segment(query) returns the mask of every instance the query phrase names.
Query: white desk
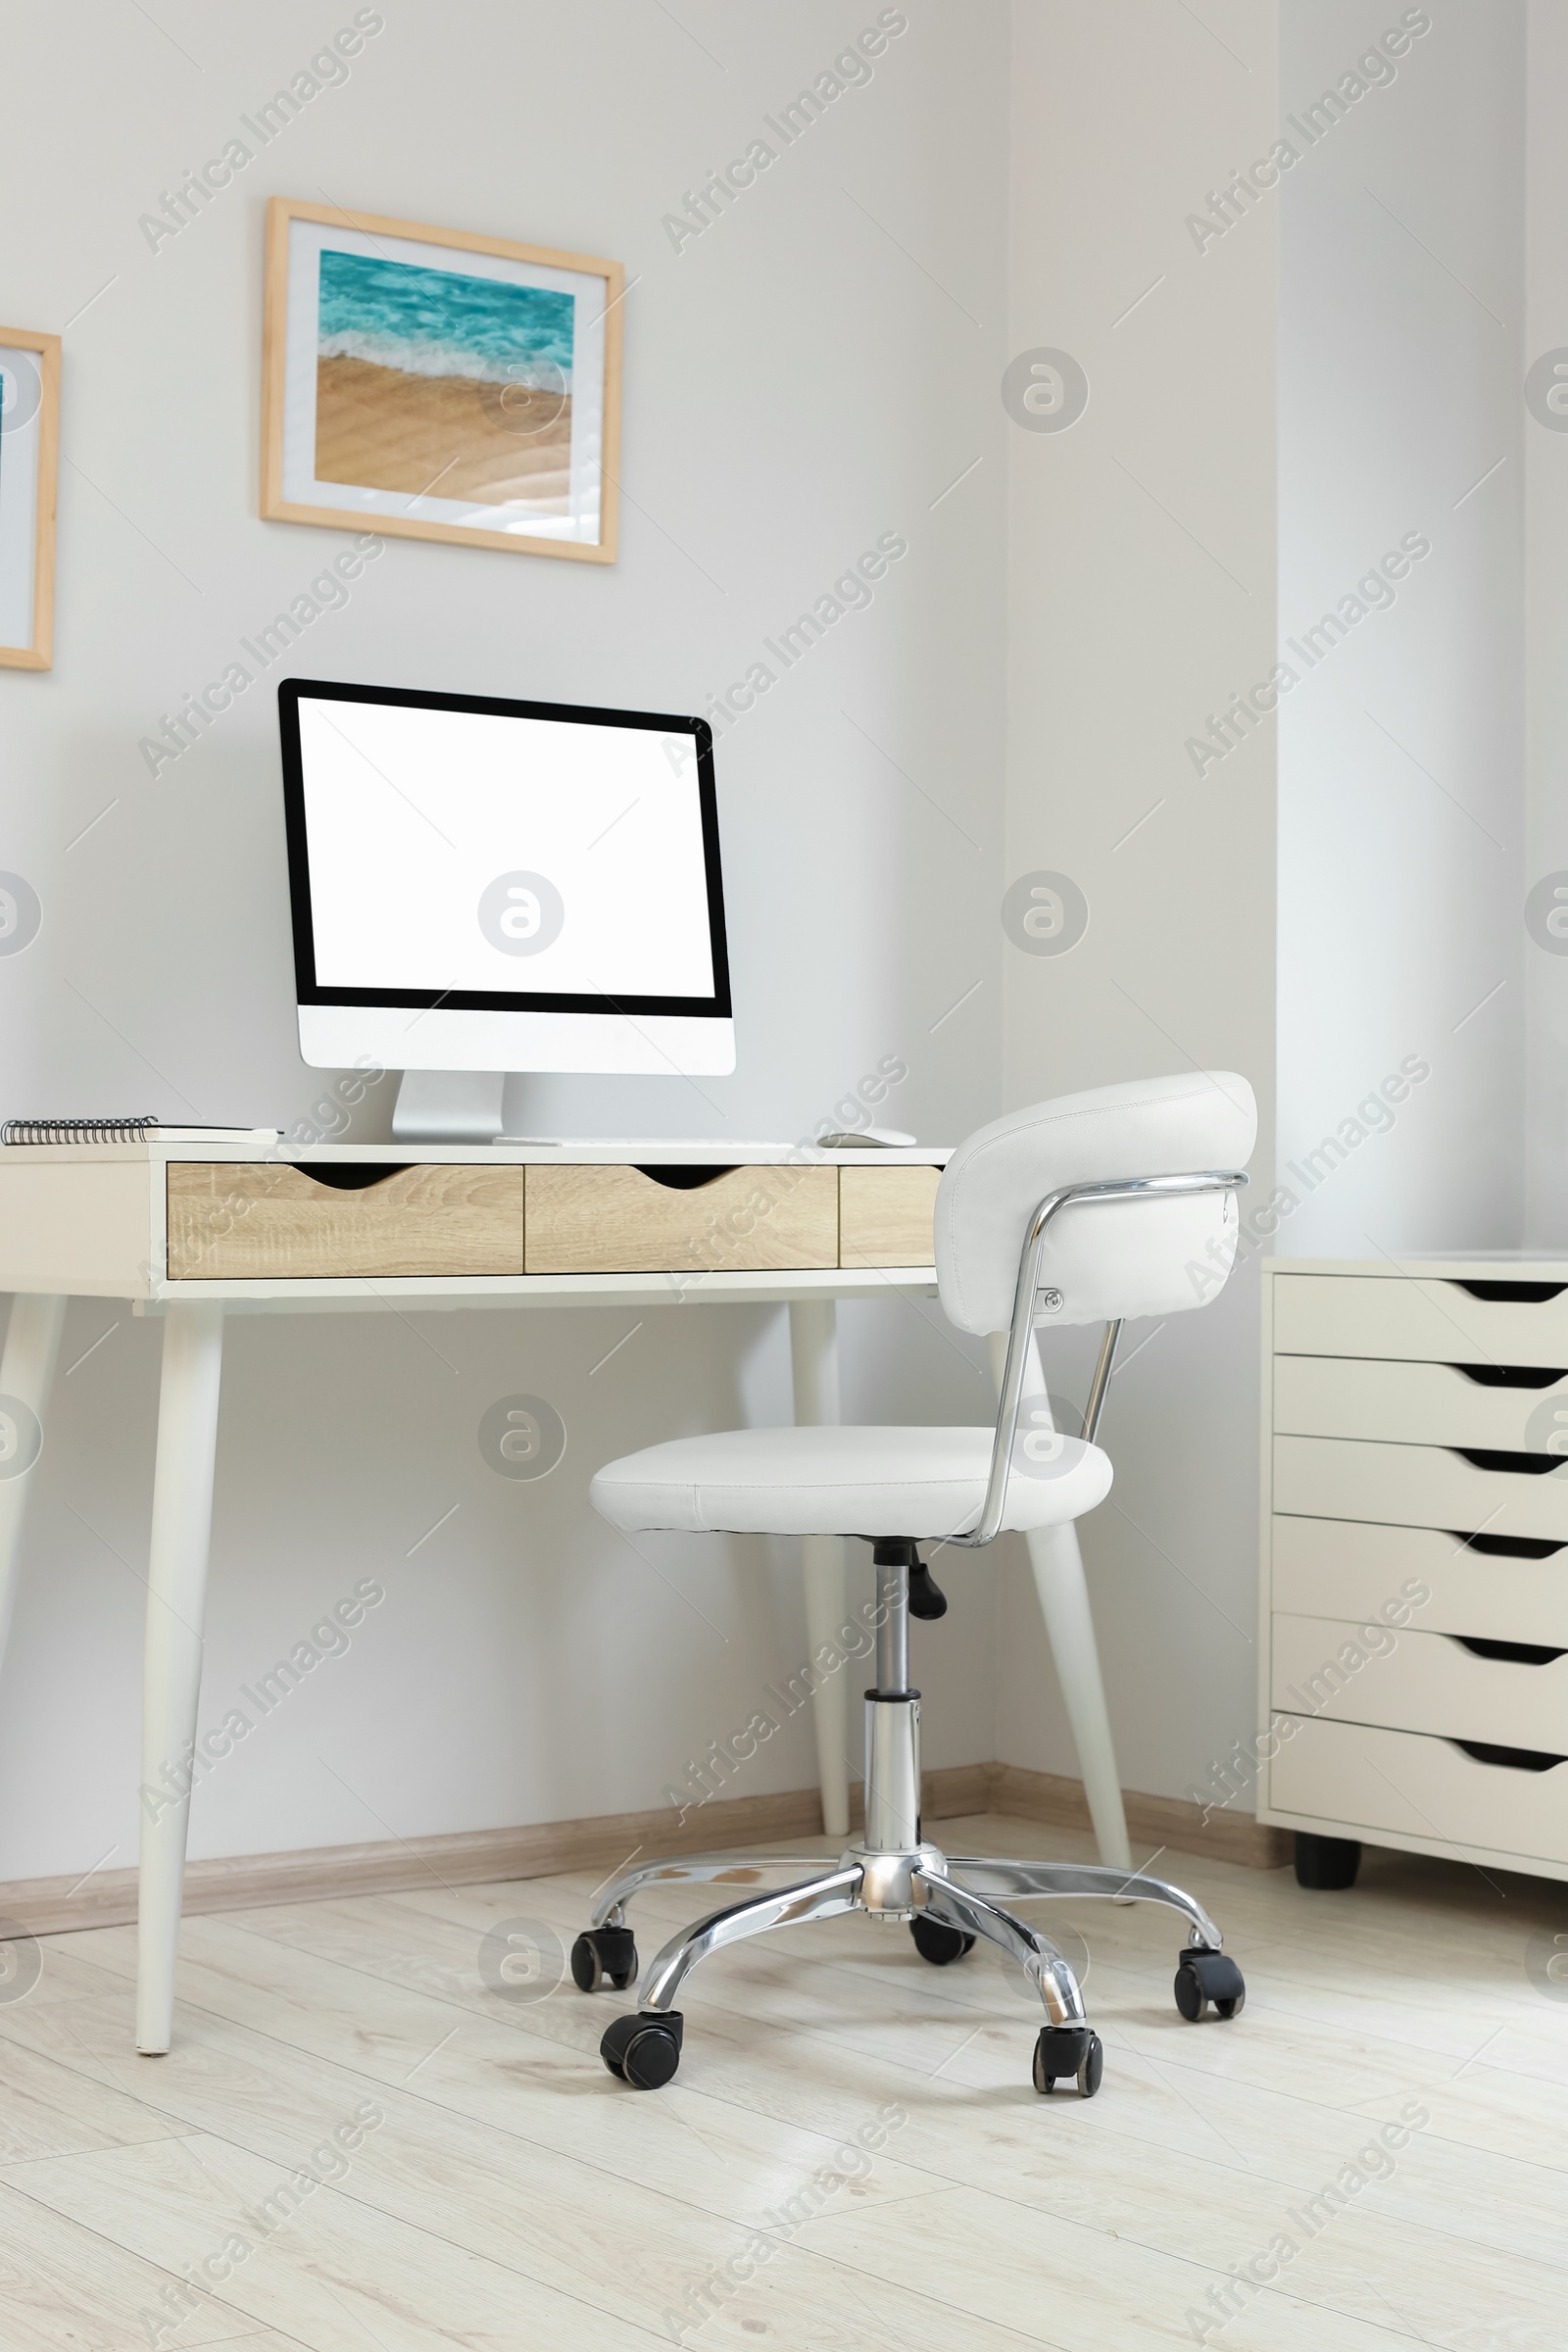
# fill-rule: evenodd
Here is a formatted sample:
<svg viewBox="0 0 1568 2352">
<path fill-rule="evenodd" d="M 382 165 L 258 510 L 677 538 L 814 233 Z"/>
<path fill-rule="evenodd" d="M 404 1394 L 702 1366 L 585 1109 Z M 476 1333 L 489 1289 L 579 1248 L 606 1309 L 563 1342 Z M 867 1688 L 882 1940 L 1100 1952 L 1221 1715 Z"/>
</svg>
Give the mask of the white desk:
<svg viewBox="0 0 1568 2352">
<path fill-rule="evenodd" d="M 833 1423 L 840 1415 L 834 1306 L 839 1298 L 935 1295 L 929 1203 L 945 1152 L 913 1150 L 781 1154 L 744 1146 L 605 1148 L 327 1146 L 263 1162 L 252 1146 L 152 1145 L 0 1150 L 0 1289 L 17 1293 L 0 1366 L 0 1391 L 44 1419 L 67 1298 L 122 1298 L 165 1324 L 150 1551 L 144 1671 L 143 1781 L 196 1739 L 224 1318 L 232 1314 L 646 1304 L 785 1303 L 790 1309 L 796 1421 Z M 1125 1836 L 1075 1538 L 1069 1528 L 1030 1550 L 1079 1745 L 1108 1762 L 1087 1774 L 1105 1858 L 1125 1860 Z M 143 1821 L 139 1870 L 137 2048 L 158 2053 L 170 2047 L 189 1796 Z M 848 1835 L 848 1694 L 845 1677 L 830 1677 L 813 1701 L 825 1831 Z M 805 1592 L 811 1652 L 842 1625 L 847 1607 L 845 1544 L 838 1538 L 805 1541 Z M 0 1480 L 0 1660 L 10 1618 L 29 1479 Z M 736 1171 L 687 1186 L 669 1172 L 704 1167 Z M 619 1271 L 591 1270 L 607 1254 Z"/>
</svg>

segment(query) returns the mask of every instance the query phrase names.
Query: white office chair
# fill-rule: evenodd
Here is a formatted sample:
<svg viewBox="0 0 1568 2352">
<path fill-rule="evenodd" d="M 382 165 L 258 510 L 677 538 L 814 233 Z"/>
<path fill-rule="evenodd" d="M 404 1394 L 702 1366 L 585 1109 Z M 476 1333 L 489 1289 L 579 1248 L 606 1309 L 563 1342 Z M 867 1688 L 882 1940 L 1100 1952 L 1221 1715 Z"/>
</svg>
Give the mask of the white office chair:
<svg viewBox="0 0 1568 2352">
<path fill-rule="evenodd" d="M 993 1898 L 1081 1896 L 1151 1900 L 1176 1908 L 1190 1924 L 1174 1985 L 1182 2016 L 1235 2016 L 1246 1998 L 1243 1979 L 1201 1904 L 1169 1883 L 1108 1867 L 944 1855 L 920 1831 L 919 1693 L 907 1688 L 907 1616 L 940 1617 L 948 1606 L 919 1556 L 920 1543 L 979 1548 L 1000 1534 L 1073 1521 L 1105 1497 L 1112 1464 L 1094 1443 L 1121 1320 L 1193 1308 L 1229 1273 L 1238 1238 L 1237 1191 L 1255 1137 L 1255 1103 L 1246 1080 L 1228 1073 L 1195 1073 L 1070 1096 L 1012 1114 L 973 1134 L 953 1155 L 936 1194 L 935 1236 L 940 1300 L 951 1322 L 970 1334 L 1009 1334 L 995 1428 L 793 1427 L 729 1432 L 667 1442 L 609 1464 L 591 1482 L 595 1508 L 621 1530 L 855 1535 L 872 1543 L 876 1574 L 876 1687 L 866 1693 L 865 1832 L 828 1868 L 821 1859 L 719 1854 L 638 1863 L 606 1886 L 570 1960 L 580 1989 L 626 1988 L 639 1972 L 626 1902 L 651 1882 L 694 1881 L 755 1886 L 775 1872 L 809 1872 L 804 1882 L 747 1896 L 675 1936 L 655 1959 L 636 2011 L 612 2023 L 600 2047 L 609 2070 L 639 2089 L 666 2083 L 679 2064 L 684 2020 L 673 2004 L 685 1976 L 710 1953 L 769 1929 L 857 1910 L 908 1921 L 918 1953 L 939 1966 L 959 1958 L 983 1936 L 1018 1962 L 1039 1990 L 1046 2014 L 1032 2060 L 1037 2090 L 1072 2076 L 1084 2097 L 1098 2089 L 1103 2061 L 1071 1968 L 1054 1946 Z M 1023 1404 L 1034 1325 L 1107 1323 L 1080 1441 L 1054 1432 L 1042 1398 Z"/>
</svg>

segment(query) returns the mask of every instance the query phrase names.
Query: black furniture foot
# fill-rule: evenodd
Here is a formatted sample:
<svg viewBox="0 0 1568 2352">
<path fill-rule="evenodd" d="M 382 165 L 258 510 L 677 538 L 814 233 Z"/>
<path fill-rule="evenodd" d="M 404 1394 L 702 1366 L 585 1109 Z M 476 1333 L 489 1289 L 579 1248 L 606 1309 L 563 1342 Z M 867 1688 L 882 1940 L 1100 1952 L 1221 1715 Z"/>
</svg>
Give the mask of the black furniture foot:
<svg viewBox="0 0 1568 2352">
<path fill-rule="evenodd" d="M 1295 1835 L 1295 1871 L 1298 1884 L 1303 1887 L 1316 1890 L 1343 1890 L 1351 1887 L 1356 1881 L 1362 1852 L 1361 1841 L 1298 1831 Z"/>
</svg>

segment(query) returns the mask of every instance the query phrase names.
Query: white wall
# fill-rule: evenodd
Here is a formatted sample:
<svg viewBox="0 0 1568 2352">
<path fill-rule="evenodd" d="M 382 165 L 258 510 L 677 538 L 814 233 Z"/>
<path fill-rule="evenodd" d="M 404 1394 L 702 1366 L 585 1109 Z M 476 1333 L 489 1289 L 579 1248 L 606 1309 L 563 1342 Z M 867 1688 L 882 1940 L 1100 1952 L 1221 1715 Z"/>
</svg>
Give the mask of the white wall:
<svg viewBox="0 0 1568 2352">
<path fill-rule="evenodd" d="M 1091 916 L 1082 942 L 1056 957 L 1005 949 L 1007 1102 L 1196 1065 L 1241 1070 L 1257 1089 L 1265 1126 L 1254 1167 L 1268 1168 L 1273 1052 L 1274 743 L 1268 728 L 1198 776 L 1185 743 L 1231 693 L 1267 677 L 1274 659 L 1274 333 L 1278 197 L 1200 249 L 1186 221 L 1231 168 L 1267 154 L 1278 129 L 1271 10 L 1226 0 L 1198 12 L 1165 5 L 1138 12 L 1135 47 L 1126 12 L 1047 0 L 1015 12 L 1010 348 L 1066 350 L 1088 373 L 1089 407 L 1068 430 L 1011 430 L 1009 748 L 1006 876 L 1061 870 L 1085 893 Z M 1251 1725 L 1255 1575 L 1256 1283 L 1248 1270 L 1207 1312 L 1129 1329 L 1102 1434 L 1118 1464 L 1114 1494 L 1082 1528 L 1123 1783 L 1180 1794 L 1220 1741 Z M 1011 1762 L 1062 1773 L 1076 1769 L 1058 1709 L 1039 1701 L 1051 1671 L 1031 1590 L 1016 1560 L 1005 1592 L 1001 1753 Z M 1081 1397 L 1093 1334 L 1056 1344 L 1050 1384 Z"/>
<path fill-rule="evenodd" d="M 1259 1245 L 1309 1256 L 1518 1241 L 1524 1106 L 1521 981 L 1523 625 L 1520 368 L 1525 57 L 1520 8 L 1425 13 L 1326 0 L 1310 8 L 1149 11 L 1129 69 L 1119 14 L 1056 6 L 1020 11 L 1014 102 L 1013 348 L 1064 347 L 1088 371 L 1091 402 L 1070 432 L 1014 434 L 1008 875 L 1057 868 L 1080 883 L 1092 914 L 1083 942 L 1057 959 L 1006 952 L 1008 1100 L 1196 1061 L 1243 1069 L 1266 1104 L 1249 1208 Z M 1255 1609 L 1256 1250 L 1217 1304 L 1152 1337 L 1113 1385 L 1103 1436 L 1118 1460 L 1114 1495 L 1082 1531 L 1125 1784 L 1179 1794 L 1253 1721 Z M 1073 1769 L 1058 1714 L 1036 1705 L 1045 1650 L 1021 1574 L 1007 1588 L 1002 1752 L 1048 1770 Z M 1408 532 L 1431 539 L 1388 609 L 1372 611 L 1311 667 L 1290 646 Z M 1311 141 L 1296 125 L 1388 30 L 1403 55 L 1346 85 L 1344 118 Z M 1298 155 L 1213 234 L 1214 196 L 1284 135 Z M 1274 722 L 1214 724 L 1280 658 L 1298 673 Z M 1341 1128 L 1405 1058 L 1430 1069 L 1395 1106 Z M 1326 1135 L 1344 1136 L 1344 1159 L 1310 1187 L 1289 1172 Z M 1298 1198 L 1285 1218 L 1265 1214 L 1276 1165 Z M 1561 321 L 1560 239 L 1539 270 Z M 1063 1386 L 1082 1393 L 1083 1347 L 1064 1350 Z M 1561 826 L 1535 864 L 1568 865 Z M 1568 1033 L 1560 989 L 1543 1006 Z M 1542 749 L 1561 733 L 1543 704 Z M 1278 898 L 1272 833 L 1278 756 Z"/>
<path fill-rule="evenodd" d="M 1283 1223 L 1278 1247 L 1306 1254 L 1516 1239 L 1526 1133 L 1536 1236 L 1566 1239 L 1568 967 L 1523 935 L 1525 883 L 1568 866 L 1559 801 L 1568 441 L 1520 413 L 1522 361 L 1567 341 L 1568 186 L 1555 130 L 1568 40 L 1546 0 L 1530 0 L 1529 322 L 1523 334 L 1525 0 L 1435 15 L 1431 31 L 1222 236 L 1201 227 L 1212 196 L 1405 12 L 1338 0 L 1298 8 L 1156 0 L 1137 17 L 1065 0 L 917 9 L 876 67 L 721 220 L 676 254 L 661 219 L 874 19 L 801 0 L 789 12 L 411 4 L 205 216 L 154 255 L 136 218 L 302 65 L 335 24 L 291 0 L 257 20 L 166 0 L 158 24 L 122 11 L 86 45 L 45 11 L 14 30 L 15 86 L 30 93 L 1 151 L 12 316 L 67 335 L 57 668 L 0 677 L 0 860 L 39 890 L 43 931 L 0 969 L 0 1111 L 133 1109 L 292 1125 L 321 1091 L 296 1055 L 270 688 L 152 783 L 136 740 L 321 569 L 338 537 L 256 519 L 261 210 L 272 191 L 619 256 L 629 268 L 622 560 L 612 569 L 399 544 L 299 649 L 305 673 L 698 709 L 884 529 L 906 534 L 909 555 L 718 747 L 742 1064 L 704 1090 L 562 1080 L 514 1085 L 510 1115 L 544 1130 L 800 1136 L 889 1054 L 910 1065 L 885 1114 L 938 1141 L 1029 1098 L 1196 1063 L 1242 1069 L 1264 1112 L 1251 1204 L 1409 1054 L 1433 1072 Z M 365 1576 L 387 1597 L 196 1795 L 193 1852 L 240 1852 L 523 1822 L 647 1805 L 805 1649 L 792 1546 L 650 1539 L 642 1562 L 586 1510 L 592 1465 L 662 1435 L 789 1413 L 782 1317 L 669 1309 L 628 1313 L 237 1321 L 227 1357 L 203 1722 L 215 1720 Z M 1179 1794 L 1252 1719 L 1257 1290 L 1251 1258 L 1216 1305 L 1129 1337 L 1105 1425 L 1118 1486 L 1083 1534 L 1125 1782 Z M 0 1704 L 0 1880 L 131 1861 L 158 1327 L 88 1302 L 72 1309 Z M 930 1758 L 1075 1768 L 1020 1551 L 952 1567 L 953 1614 L 915 1636 Z M 850 1414 L 967 1420 L 989 1409 L 981 1355 L 919 1304 L 843 1309 Z M 1433 550 L 1267 720 L 1214 758 L 1213 719 L 1270 673 L 1278 652 L 1412 530 Z M 474 1443 L 487 1404 L 516 1390 L 550 1396 L 569 1425 L 566 1462 L 537 1488 L 493 1478 Z M 1074 878 L 1091 919 L 1068 955 L 1025 955 L 998 921 L 1004 888 L 1045 868 Z M 1068 431 L 1025 430 L 999 397 L 1007 362 L 1045 346 L 1074 355 L 1090 400 Z M 1532 846 L 1522 853 L 1522 480 L 1530 490 Z M 765 1747 L 739 1788 L 800 1787 L 815 1772 L 804 1716 Z M 1081 1396 L 1094 1335 L 1062 1337 L 1052 1386 Z M 387 1135 L 387 1089 L 354 1122 L 356 1141 Z M 1534 1033 L 1529 1119 L 1521 1080 L 1526 988 Z"/>
<path fill-rule="evenodd" d="M 1520 399 L 1524 205 L 1525 11 L 1512 0 L 1478 9 L 1396 10 L 1374 0 L 1318 0 L 1283 13 L 1281 86 L 1288 113 L 1339 82 L 1392 26 L 1429 22 L 1374 86 L 1303 157 L 1282 187 L 1280 429 L 1280 628 L 1283 656 L 1301 675 L 1281 713 L 1279 1164 L 1296 1204 L 1279 1230 L 1282 1253 L 1369 1257 L 1386 1250 L 1506 1246 L 1521 1240 L 1523 1130 L 1523 407 Z M 1385 595 L 1312 669 L 1290 647 L 1408 538 L 1431 547 Z M 1431 1070 L 1393 1106 L 1377 1091 L 1404 1065 Z"/>
<path fill-rule="evenodd" d="M 999 1107 L 1003 725 L 1007 15 L 999 7 L 916 10 L 876 67 L 705 236 L 674 252 L 661 219 L 879 14 L 800 0 L 786 13 L 608 0 L 590 11 L 480 0 L 391 9 L 344 86 L 324 91 L 179 238 L 149 251 L 136 219 L 351 18 L 287 0 L 261 15 L 172 1 L 94 24 L 32 10 L 10 27 L 7 313 L 66 335 L 57 667 L 41 678 L 0 672 L 1 865 L 28 876 L 45 909 L 34 945 L 0 964 L 0 1106 L 6 1113 L 141 1110 L 291 1126 L 321 1089 L 296 1055 L 273 707 L 262 685 L 154 784 L 136 742 L 323 567 L 340 537 L 256 519 L 262 214 L 270 191 L 621 258 L 628 270 L 622 557 L 613 569 L 397 542 L 297 649 L 303 673 L 696 710 L 884 530 L 906 535 L 908 556 L 718 747 L 740 1048 L 737 1076 L 694 1090 L 644 1083 L 541 1082 L 512 1111 L 546 1130 L 800 1136 L 889 1054 L 911 1071 L 884 1114 L 946 1141 Z M 235 1322 L 225 1371 L 203 1721 L 214 1721 L 363 1576 L 386 1587 L 346 1655 L 326 1661 L 196 1793 L 192 1852 L 241 1852 L 523 1822 L 653 1804 L 687 1758 L 748 1719 L 762 1685 L 805 1654 L 798 1570 L 791 1545 L 649 1540 L 650 1567 L 587 1511 L 585 1480 L 597 1461 L 662 1436 L 790 1411 L 781 1315 L 662 1309 L 600 1370 L 634 1314 L 483 1314 Z M 90 1301 L 71 1313 L 0 1705 L 0 1879 L 134 1859 L 141 1635 L 159 1329 Z M 848 1412 L 962 1420 L 984 1411 L 979 1354 L 937 1328 L 934 1304 L 845 1309 Z M 932 1762 L 992 1754 L 993 1570 L 957 1572 L 954 1614 L 921 1653 Z M 488 1403 L 516 1390 L 549 1396 L 569 1425 L 566 1462 L 538 1487 L 492 1476 L 474 1441 Z M 805 1786 L 815 1763 L 804 1716 L 760 1754 L 744 1789 Z M 386 1136 L 389 1087 L 351 1129 L 356 1141 Z"/>
<path fill-rule="evenodd" d="M 1524 59 L 1520 10 L 1444 12 L 1311 143 L 1302 114 L 1408 12 L 1327 0 L 1279 12 L 1277 74 L 1266 10 L 1159 11 L 1129 74 L 1115 17 L 1064 7 L 1027 12 L 1014 97 L 1014 346 L 1062 345 L 1087 368 L 1093 397 L 1068 434 L 1015 434 L 1008 873 L 1059 867 L 1080 881 L 1092 908 L 1084 942 L 1058 960 L 1008 954 L 1008 1100 L 1190 1061 L 1230 1064 L 1251 1077 L 1266 1109 L 1248 1212 L 1258 1247 L 1308 1255 L 1516 1241 L 1524 1117 L 1520 978 L 1522 625 L 1519 351 Z M 1255 1606 L 1256 1249 L 1217 1304 L 1151 1340 L 1113 1386 L 1104 1434 L 1119 1466 L 1114 1495 L 1082 1531 L 1125 1784 L 1179 1794 L 1253 1721 Z M 1009 1588 L 1004 1754 L 1050 1770 L 1073 1769 L 1058 1716 L 1032 1703 L 1044 1650 L 1021 1577 Z M 1396 591 L 1312 668 L 1289 646 L 1409 531 L 1432 541 Z M 1313 1189 L 1288 1173 L 1410 1055 L 1426 1077 Z M 1213 196 L 1283 135 L 1298 156 L 1215 233 Z M 1213 724 L 1280 660 L 1298 673 L 1275 722 Z M 1298 1197 L 1286 1217 L 1266 1215 L 1275 1168 Z"/>
<path fill-rule="evenodd" d="M 1521 414 L 1526 508 L 1528 670 L 1529 842 L 1521 900 L 1543 885 L 1544 912 L 1555 904 L 1553 876 L 1568 879 L 1568 693 L 1562 650 L 1568 625 L 1568 432 L 1543 419 L 1558 413 L 1538 394 Z M 1568 22 L 1550 0 L 1531 0 L 1528 8 L 1526 319 L 1521 365 L 1528 371 L 1541 360 L 1549 382 L 1555 355 L 1568 359 L 1568 159 L 1562 135 L 1563 105 L 1568 91 Z M 1539 912 L 1522 939 L 1529 1027 L 1528 1187 L 1524 1240 L 1537 1246 L 1560 1247 L 1568 1242 L 1568 960 Z"/>
</svg>

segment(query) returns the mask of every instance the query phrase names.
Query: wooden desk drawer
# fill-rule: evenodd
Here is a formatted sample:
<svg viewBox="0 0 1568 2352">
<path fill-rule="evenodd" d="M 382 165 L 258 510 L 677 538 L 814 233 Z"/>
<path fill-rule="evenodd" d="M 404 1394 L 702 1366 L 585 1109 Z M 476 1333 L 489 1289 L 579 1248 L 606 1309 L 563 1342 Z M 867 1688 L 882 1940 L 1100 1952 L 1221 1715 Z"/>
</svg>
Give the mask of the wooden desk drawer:
<svg viewBox="0 0 1568 2352">
<path fill-rule="evenodd" d="M 1474 1298 L 1457 1280 L 1292 1274 L 1274 1278 L 1274 1347 L 1281 1354 L 1318 1354 L 1568 1368 L 1568 1285 L 1544 1301 L 1525 1302 Z"/>
<path fill-rule="evenodd" d="M 1362 1629 L 1355 1622 L 1274 1614 L 1271 1631 L 1271 1698 L 1278 1710 L 1444 1737 L 1568 1754 L 1568 1654 L 1533 1662 L 1476 1655 L 1454 1637 L 1426 1631 Z"/>
<path fill-rule="evenodd" d="M 1281 1433 L 1368 1439 L 1433 1446 L 1568 1452 L 1568 1377 L 1541 1388 L 1491 1384 L 1471 1377 L 1458 1364 L 1283 1354 L 1274 1358 L 1274 1428 Z"/>
<path fill-rule="evenodd" d="M 524 1190 L 522 1168 L 462 1165 L 400 1166 L 365 1189 L 343 1190 L 318 1182 L 300 1167 L 271 1163 L 173 1163 L 168 1165 L 168 1270 L 171 1281 L 520 1274 L 523 1270 Z"/>
<path fill-rule="evenodd" d="M 1445 1529 L 1456 1532 L 1568 1542 L 1568 1462 L 1543 1473 L 1477 1467 L 1460 1453 L 1442 1447 L 1285 1435 L 1274 1439 L 1274 1504 L 1288 1514 Z"/>
<path fill-rule="evenodd" d="M 845 1265 L 897 1266 L 934 1263 L 934 1205 L 941 1168 L 906 1165 L 887 1167 L 870 1166 L 839 1168 L 840 1233 L 840 1262 Z"/>
<path fill-rule="evenodd" d="M 1423 1632 L 1463 1634 L 1568 1647 L 1568 1544 L 1544 1559 L 1499 1556 L 1461 1545 L 1443 1530 L 1280 1515 L 1273 1519 L 1271 1591 L 1274 1608 L 1297 1616 L 1382 1621 L 1385 1604 L 1409 1605 L 1409 1623 Z M 1428 1592 L 1427 1600 L 1409 1599 L 1411 1588 Z"/>
<path fill-rule="evenodd" d="M 1268 1769 L 1268 1807 L 1374 1839 L 1381 1829 L 1418 1845 L 1476 1847 L 1501 1859 L 1511 1855 L 1568 1864 L 1568 1760 L 1542 1772 L 1481 1761 L 1446 1740 L 1317 1719 L 1299 1721 Z"/>
<path fill-rule="evenodd" d="M 527 1228 L 525 1271 L 535 1273 L 756 1270 L 834 1267 L 838 1266 L 839 1170 L 832 1166 L 750 1166 L 727 1170 L 691 1189 L 663 1183 L 629 1165 L 530 1165 L 527 1169 Z"/>
</svg>

